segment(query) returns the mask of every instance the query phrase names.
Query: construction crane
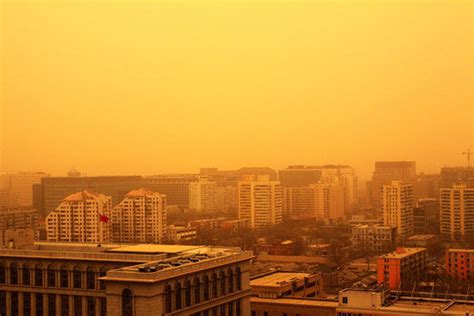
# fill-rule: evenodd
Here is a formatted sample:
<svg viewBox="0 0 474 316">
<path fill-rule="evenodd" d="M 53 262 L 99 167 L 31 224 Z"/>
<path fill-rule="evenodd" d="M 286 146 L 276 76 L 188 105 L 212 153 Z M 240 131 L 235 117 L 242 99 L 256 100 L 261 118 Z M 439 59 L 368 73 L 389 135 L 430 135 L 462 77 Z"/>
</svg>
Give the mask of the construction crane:
<svg viewBox="0 0 474 316">
<path fill-rule="evenodd" d="M 471 155 L 474 154 L 474 151 L 473 153 L 469 147 L 468 151 L 462 153 L 463 156 L 464 154 L 467 158 L 467 167 L 470 168 L 471 164 Z"/>
</svg>

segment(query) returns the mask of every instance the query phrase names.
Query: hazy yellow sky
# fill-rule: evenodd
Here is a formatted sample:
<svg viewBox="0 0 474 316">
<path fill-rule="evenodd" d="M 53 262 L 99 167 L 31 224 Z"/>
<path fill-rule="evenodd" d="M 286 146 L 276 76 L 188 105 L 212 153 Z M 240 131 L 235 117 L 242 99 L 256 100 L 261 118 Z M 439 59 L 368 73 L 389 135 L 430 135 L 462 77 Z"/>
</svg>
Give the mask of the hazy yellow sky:
<svg viewBox="0 0 474 316">
<path fill-rule="evenodd" d="M 349 163 L 364 177 L 370 173 L 374 160 L 416 160 L 420 171 L 434 172 L 443 165 L 465 164 L 461 152 L 471 145 L 473 132 L 473 5 L 471 0 L 457 0 L 289 1 L 211 1 L 63 0 L 1 0 L 2 102 L 2 151 L 3 171 L 42 170 L 61 175 L 74 164 L 89 174 L 150 174 L 164 172 L 195 172 L 200 167 L 234 168 L 244 166 L 269 166 L 279 169 L 291 164 Z"/>
</svg>

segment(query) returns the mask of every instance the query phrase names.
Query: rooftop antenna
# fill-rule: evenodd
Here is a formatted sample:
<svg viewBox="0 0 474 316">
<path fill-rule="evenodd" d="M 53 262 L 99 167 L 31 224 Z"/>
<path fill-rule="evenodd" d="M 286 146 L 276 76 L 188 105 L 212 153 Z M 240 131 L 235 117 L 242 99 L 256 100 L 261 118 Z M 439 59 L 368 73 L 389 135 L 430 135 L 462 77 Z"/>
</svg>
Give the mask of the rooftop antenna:
<svg viewBox="0 0 474 316">
<path fill-rule="evenodd" d="M 471 166 L 471 155 L 474 154 L 474 152 L 472 152 L 470 148 L 467 151 L 462 153 L 463 156 L 464 154 L 467 158 L 467 167 L 470 168 Z"/>
</svg>

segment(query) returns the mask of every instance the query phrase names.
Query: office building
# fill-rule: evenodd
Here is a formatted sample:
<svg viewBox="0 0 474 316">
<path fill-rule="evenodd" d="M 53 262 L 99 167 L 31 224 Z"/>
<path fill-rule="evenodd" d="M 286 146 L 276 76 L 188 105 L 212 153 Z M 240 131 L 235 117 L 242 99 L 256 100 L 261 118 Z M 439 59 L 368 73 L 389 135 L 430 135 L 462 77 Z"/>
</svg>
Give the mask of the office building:
<svg viewBox="0 0 474 316">
<path fill-rule="evenodd" d="M 111 213 L 112 241 L 120 243 L 161 243 L 165 240 L 167 231 L 166 218 L 166 197 L 165 195 L 143 188 L 130 191 L 120 203 L 114 207 Z"/>
<path fill-rule="evenodd" d="M 283 199 L 282 188 L 279 182 L 269 180 L 268 176 L 246 176 L 243 181 L 239 181 L 238 190 L 238 210 L 240 219 L 248 220 L 252 228 L 259 230 L 267 228 L 268 226 L 278 224 L 282 222 L 282 217 Z"/>
<path fill-rule="evenodd" d="M 338 182 L 322 182 L 310 185 L 310 188 L 314 190 L 314 197 L 315 213 L 316 217 L 321 219 L 328 220 L 332 220 L 344 218 L 345 214 L 344 191 L 344 187 L 342 183 Z"/>
<path fill-rule="evenodd" d="M 218 248 L 202 246 L 148 245 L 123 246 L 103 243 L 100 248 L 95 244 L 70 244 L 45 242 L 35 244 L 34 249 L 7 249 L 0 252 L 0 315 L 79 315 L 83 316 L 128 315 L 211 315 L 216 312 L 222 315 L 250 315 L 250 302 L 249 269 L 252 253 L 232 248 Z"/>
<path fill-rule="evenodd" d="M 383 185 L 382 190 L 382 206 L 384 222 L 384 226 L 389 226 L 397 229 L 397 240 L 404 240 L 413 235 L 413 210 L 414 206 L 413 195 L 413 186 L 410 184 L 403 184 L 398 181 L 392 181 L 391 185 Z"/>
<path fill-rule="evenodd" d="M 440 229 L 442 238 L 446 241 L 464 242 L 474 240 L 474 188 L 469 188 L 465 184 L 461 185 L 455 185 L 451 188 L 444 188 L 440 190 Z"/>
<path fill-rule="evenodd" d="M 378 209 L 381 209 L 381 197 L 382 187 L 389 184 L 393 181 L 400 181 L 407 184 L 414 184 L 416 181 L 416 163 L 413 161 L 379 161 L 375 163 L 375 167 L 370 184 L 370 195 L 369 199 L 372 205 Z"/>
<path fill-rule="evenodd" d="M 285 169 L 279 171 L 279 181 L 283 187 L 305 187 L 311 184 L 317 183 L 321 178 L 321 170 L 315 167 L 300 165 L 293 165 Z"/>
<path fill-rule="evenodd" d="M 0 174 L 0 191 L 6 192 L 2 198 L 6 198 L 3 203 L 15 205 L 21 207 L 33 207 L 33 185 L 40 183 L 42 178 L 48 177 L 50 175 L 43 172 L 18 172 L 20 173 L 4 174 Z"/>
<path fill-rule="evenodd" d="M 64 198 L 76 192 L 87 190 L 91 190 L 111 197 L 113 206 L 122 201 L 125 195 L 132 190 L 144 187 L 144 181 L 141 176 L 102 176 L 100 177 L 49 177 L 41 179 L 41 184 L 34 185 L 34 208 L 37 209 L 41 217 L 46 217 L 49 213 L 57 208 Z"/>
<path fill-rule="evenodd" d="M 314 188 L 309 187 L 283 187 L 283 213 L 285 217 L 293 219 L 301 219 L 314 218 L 316 217 L 315 206 L 315 194 Z"/>
<path fill-rule="evenodd" d="M 377 262 L 377 283 L 386 285 L 393 290 L 398 290 L 402 288 L 412 288 L 415 283 L 423 276 L 427 263 L 427 252 L 426 248 L 407 248 L 399 247 L 393 252 L 378 257 Z"/>
<path fill-rule="evenodd" d="M 84 242 L 90 242 L 101 243 L 110 242 L 110 226 L 109 219 L 111 214 L 112 204 L 111 197 L 91 191 L 87 190 L 72 194 L 66 197 L 57 208 L 46 217 L 46 222 L 47 238 L 49 241 Z"/>
<path fill-rule="evenodd" d="M 172 206 L 176 206 L 180 208 L 188 208 L 190 196 L 189 195 L 189 187 L 190 183 L 198 181 L 198 176 L 194 175 L 184 174 L 178 174 L 174 175 L 158 175 L 145 178 L 146 187 L 153 191 L 162 193 L 162 194 L 166 195 L 167 201 L 167 205 Z"/>
<path fill-rule="evenodd" d="M 439 203 L 437 199 L 431 198 L 419 199 L 416 206 L 414 209 L 414 233 L 417 234 L 439 234 Z"/>
<path fill-rule="evenodd" d="M 217 183 L 213 181 L 209 181 L 208 178 L 203 177 L 199 177 L 198 181 L 189 183 L 189 209 L 199 211 L 216 211 L 217 193 Z"/>
<path fill-rule="evenodd" d="M 440 174 L 426 174 L 422 173 L 417 175 L 417 179 L 414 188 L 414 194 L 416 199 L 435 198 L 437 199 L 439 197 L 440 179 Z"/>
<path fill-rule="evenodd" d="M 386 252 L 390 251 L 395 245 L 396 229 L 389 226 L 377 225 L 358 225 L 352 227 L 351 241 L 353 248 L 359 251 L 375 253 Z"/>
</svg>

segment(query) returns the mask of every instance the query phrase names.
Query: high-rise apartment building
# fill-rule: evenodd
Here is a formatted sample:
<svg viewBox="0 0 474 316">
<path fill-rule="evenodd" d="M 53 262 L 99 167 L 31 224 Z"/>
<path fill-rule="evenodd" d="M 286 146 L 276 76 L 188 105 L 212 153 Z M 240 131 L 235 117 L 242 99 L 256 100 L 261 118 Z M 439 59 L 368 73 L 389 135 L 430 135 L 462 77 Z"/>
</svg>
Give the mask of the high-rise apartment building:
<svg viewBox="0 0 474 316">
<path fill-rule="evenodd" d="M 199 177 L 199 181 L 189 183 L 189 208 L 193 210 L 200 211 L 212 211 L 216 210 L 217 194 L 217 183 L 213 181 L 209 181 L 207 177 Z"/>
<path fill-rule="evenodd" d="M 385 226 L 396 227 L 398 240 L 405 240 L 413 234 L 413 211 L 414 207 L 413 194 L 413 186 L 410 184 L 403 184 L 399 181 L 392 181 L 392 183 L 388 185 L 383 185 L 382 190 L 382 205 L 384 224 Z"/>
<path fill-rule="evenodd" d="M 167 230 L 166 219 L 166 197 L 165 195 L 142 188 L 130 192 L 125 196 L 124 200 L 114 207 L 111 213 L 112 241 L 120 243 L 162 243 L 165 239 Z"/>
<path fill-rule="evenodd" d="M 341 183 L 336 181 L 334 182 L 322 182 L 315 184 L 310 185 L 310 188 L 314 190 L 314 197 L 315 213 L 316 217 L 326 220 L 339 219 L 345 217 L 344 198 L 344 185 Z"/>
<path fill-rule="evenodd" d="M 442 238 L 447 241 L 453 241 L 462 242 L 474 240 L 474 188 L 468 188 L 464 183 L 459 185 L 453 185 L 452 188 L 444 188 L 440 190 L 440 229 Z"/>
<path fill-rule="evenodd" d="M 46 217 L 47 240 L 52 241 L 83 242 L 88 242 L 101 243 L 110 241 L 110 225 L 108 222 L 112 206 L 112 202 L 110 197 L 91 191 L 86 190 L 72 194 L 66 197 L 57 208 Z"/>
<path fill-rule="evenodd" d="M 375 163 L 375 169 L 373 173 L 372 179 L 368 186 L 370 196 L 369 199 L 372 205 L 378 209 L 381 209 L 381 198 L 382 186 L 389 184 L 394 180 L 401 181 L 408 184 L 416 184 L 416 162 L 412 161 L 379 161 Z"/>
<path fill-rule="evenodd" d="M 282 209 L 283 205 L 282 188 L 279 182 L 269 180 L 268 176 L 246 176 L 243 181 L 239 181 L 238 190 L 238 206 L 239 218 L 249 220 L 250 226 L 255 229 L 260 230 L 274 224 L 278 224 L 282 222 Z"/>
</svg>

